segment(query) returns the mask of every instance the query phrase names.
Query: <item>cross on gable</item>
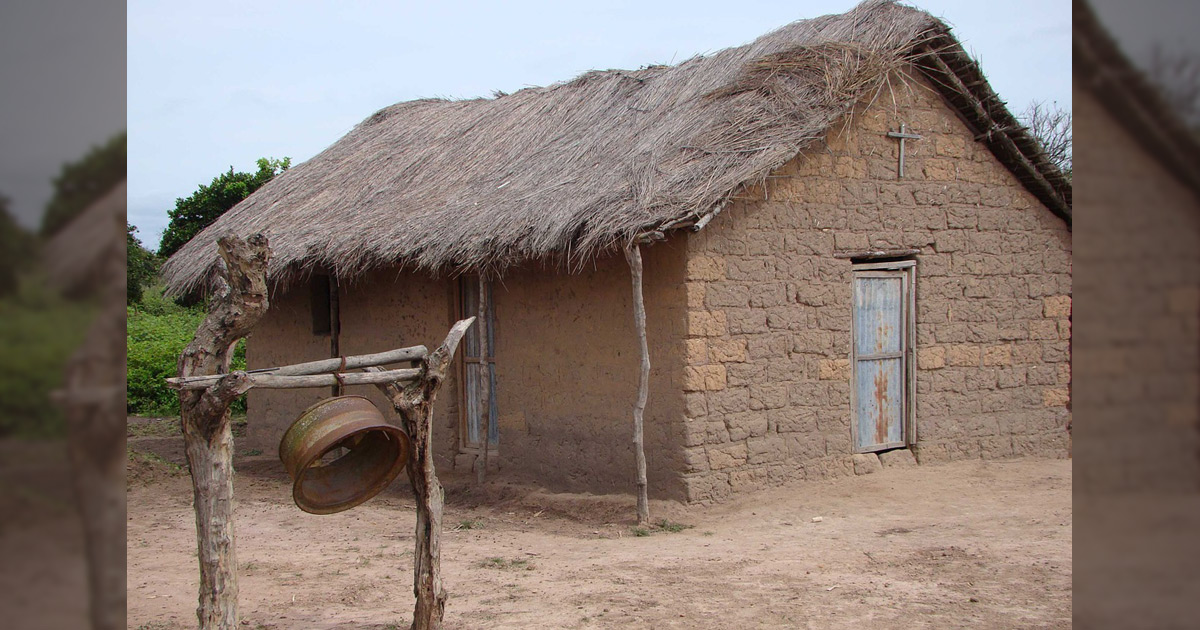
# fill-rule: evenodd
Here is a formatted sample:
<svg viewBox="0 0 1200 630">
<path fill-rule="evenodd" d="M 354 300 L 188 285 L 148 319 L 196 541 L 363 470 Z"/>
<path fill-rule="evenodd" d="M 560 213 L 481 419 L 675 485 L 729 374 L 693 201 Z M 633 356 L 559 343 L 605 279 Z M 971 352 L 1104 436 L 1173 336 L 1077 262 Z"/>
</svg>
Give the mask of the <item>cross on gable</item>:
<svg viewBox="0 0 1200 630">
<path fill-rule="evenodd" d="M 906 125 L 902 123 L 898 132 L 894 131 L 890 131 L 885 134 L 890 138 L 895 138 L 899 140 L 898 174 L 896 179 L 902 179 L 904 176 L 905 150 L 905 140 L 918 140 L 922 137 L 918 134 L 908 133 L 906 130 Z"/>
</svg>

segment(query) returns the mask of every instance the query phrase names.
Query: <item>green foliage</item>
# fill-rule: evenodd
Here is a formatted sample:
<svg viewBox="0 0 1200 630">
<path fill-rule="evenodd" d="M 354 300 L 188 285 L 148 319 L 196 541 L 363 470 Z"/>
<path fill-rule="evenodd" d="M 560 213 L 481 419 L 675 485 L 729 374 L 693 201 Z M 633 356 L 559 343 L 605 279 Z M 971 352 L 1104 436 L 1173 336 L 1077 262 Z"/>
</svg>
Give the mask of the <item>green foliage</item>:
<svg viewBox="0 0 1200 630">
<path fill-rule="evenodd" d="M 534 570 L 535 566 L 527 560 L 519 558 L 513 559 L 507 559 L 500 557 L 491 557 L 480 562 L 479 566 L 483 568 L 487 568 L 505 570 Z"/>
<path fill-rule="evenodd" d="M 145 287 L 153 283 L 160 265 L 160 259 L 152 252 L 145 248 L 141 242 L 135 235 L 138 228 L 127 223 L 127 304 L 133 304 L 141 302 Z"/>
<path fill-rule="evenodd" d="M 674 522 L 664 518 L 659 520 L 656 524 L 659 530 L 672 533 L 678 533 L 694 527 L 694 525 L 685 524 Z"/>
<path fill-rule="evenodd" d="M 90 304 L 66 301 L 48 289 L 44 278 L 28 275 L 21 277 L 16 292 L 0 300 L 0 435 L 14 435 L 24 437 L 61 436 L 64 427 L 62 411 L 50 398 L 51 392 L 62 387 L 66 365 L 72 354 L 83 341 L 95 310 Z"/>
<path fill-rule="evenodd" d="M 123 130 L 104 144 L 93 148 L 78 161 L 64 165 L 58 177 L 54 179 L 55 192 L 46 209 L 40 231 L 43 236 L 49 236 L 55 233 L 115 186 L 126 178 L 126 134 Z"/>
<path fill-rule="evenodd" d="M 162 287 L 148 288 L 139 304 L 129 308 L 127 312 L 127 410 L 135 415 L 172 416 L 179 414 L 178 393 L 166 386 L 165 378 L 177 376 L 179 356 L 192 339 L 205 314 L 204 305 L 189 307 L 181 306 L 163 295 Z M 231 369 L 245 369 L 245 344 L 241 341 L 235 349 Z M 245 413 L 245 398 L 239 398 L 232 407 L 235 413 Z"/>
<path fill-rule="evenodd" d="M 17 289 L 16 258 L 12 253 L 10 242 L 15 241 L 21 236 L 20 228 L 11 217 L 7 210 L 7 200 L 0 196 L 0 296 L 9 295 Z"/>
<path fill-rule="evenodd" d="M 290 157 L 279 159 L 261 158 L 257 160 L 258 171 L 254 173 L 236 172 L 232 169 L 217 177 L 208 185 L 202 185 L 189 197 L 176 200 L 175 208 L 169 212 L 170 221 L 163 235 L 158 254 L 164 258 L 171 256 L 192 238 L 227 211 L 277 175 L 290 167 Z"/>
<path fill-rule="evenodd" d="M 28 267 L 28 263 L 34 256 L 35 245 L 33 236 L 15 221 L 8 210 L 9 199 L 0 194 L 0 296 L 10 295 L 18 289 L 18 275 L 21 270 Z"/>
</svg>

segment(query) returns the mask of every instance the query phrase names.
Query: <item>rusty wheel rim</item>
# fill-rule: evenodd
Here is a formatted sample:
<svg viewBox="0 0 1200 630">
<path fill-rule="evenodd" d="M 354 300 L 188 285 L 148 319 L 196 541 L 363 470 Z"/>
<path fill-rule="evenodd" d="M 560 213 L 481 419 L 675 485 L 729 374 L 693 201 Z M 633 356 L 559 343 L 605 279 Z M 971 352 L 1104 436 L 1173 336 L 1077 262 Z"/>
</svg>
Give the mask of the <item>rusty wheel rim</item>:
<svg viewBox="0 0 1200 630">
<path fill-rule="evenodd" d="M 400 428 L 388 423 L 375 405 L 362 396 L 340 396 L 323 400 L 307 408 L 284 434 L 279 447 L 280 458 L 293 481 L 293 499 L 300 509 L 313 514 L 330 514 L 350 509 L 372 498 L 385 488 L 404 470 L 410 451 L 409 437 Z"/>
</svg>

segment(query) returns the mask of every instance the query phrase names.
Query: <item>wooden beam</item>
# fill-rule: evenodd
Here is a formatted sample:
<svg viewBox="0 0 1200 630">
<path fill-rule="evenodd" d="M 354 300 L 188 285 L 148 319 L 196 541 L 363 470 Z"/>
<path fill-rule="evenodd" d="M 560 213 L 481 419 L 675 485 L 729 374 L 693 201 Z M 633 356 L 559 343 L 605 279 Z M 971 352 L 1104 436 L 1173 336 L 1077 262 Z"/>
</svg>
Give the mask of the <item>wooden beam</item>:
<svg viewBox="0 0 1200 630">
<path fill-rule="evenodd" d="M 376 384 L 388 382 L 418 380 L 422 375 L 422 370 L 414 368 L 374 372 L 355 372 L 289 376 L 270 373 L 251 373 L 238 371 L 223 375 L 214 383 L 194 381 L 173 386 L 177 389 L 185 391 L 194 390 L 204 390 L 218 386 L 223 382 L 236 378 L 240 380 L 244 391 L 251 389 L 291 389 L 335 386 L 339 384 L 346 385 L 355 385 Z"/>
<path fill-rule="evenodd" d="M 869 250 L 845 251 L 834 252 L 833 257 L 836 259 L 853 259 L 857 258 L 868 259 L 913 256 L 919 254 L 922 250 L 915 248 L 907 248 L 903 249 L 891 249 Z"/>
<path fill-rule="evenodd" d="M 296 376 L 329 373 L 339 371 L 420 360 L 428 353 L 424 346 L 414 346 L 375 353 L 346 357 L 344 365 L 341 358 L 326 359 L 280 367 L 269 368 L 247 371 L 249 375 L 268 374 L 275 376 Z M 176 389 L 196 389 L 193 384 L 213 385 L 227 374 L 222 374 L 188 377 L 177 377 L 165 379 L 169 386 Z"/>
<path fill-rule="evenodd" d="M 962 108 L 977 121 L 974 125 L 984 134 L 984 142 L 990 146 L 995 153 L 1005 156 L 1017 163 L 1025 175 L 1022 179 L 1024 184 L 1032 189 L 1051 211 L 1071 225 L 1071 209 L 1060 196 L 1057 190 L 1042 174 L 1027 155 L 1020 149 L 1006 131 L 999 128 L 984 103 L 980 102 L 953 69 L 949 67 L 939 51 L 931 48 L 916 62 L 930 78 L 942 96 L 955 105 L 956 109 Z"/>
<path fill-rule="evenodd" d="M 329 279 L 330 337 L 330 357 L 340 358 L 342 356 L 340 348 L 340 289 L 338 279 L 336 275 L 330 273 Z M 344 392 L 344 387 L 338 382 L 330 389 L 333 396 L 341 396 Z"/>
<path fill-rule="evenodd" d="M 646 329 L 646 318 L 642 283 L 643 275 L 642 259 L 638 245 L 631 244 L 625 248 L 626 259 L 631 270 L 635 327 L 639 342 L 641 362 L 639 380 L 638 397 L 633 410 L 634 432 L 633 442 L 635 451 L 637 482 L 637 518 L 639 526 L 648 524 L 650 519 L 648 501 L 647 474 L 644 447 L 644 412 L 648 398 L 648 383 L 650 367 Z"/>
</svg>

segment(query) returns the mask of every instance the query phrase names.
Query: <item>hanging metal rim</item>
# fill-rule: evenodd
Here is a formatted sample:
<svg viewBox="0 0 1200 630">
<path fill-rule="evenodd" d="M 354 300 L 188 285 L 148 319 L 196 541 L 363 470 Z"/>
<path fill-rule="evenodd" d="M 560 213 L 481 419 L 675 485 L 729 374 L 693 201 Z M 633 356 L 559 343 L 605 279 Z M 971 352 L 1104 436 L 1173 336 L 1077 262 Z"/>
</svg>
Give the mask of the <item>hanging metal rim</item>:
<svg viewBox="0 0 1200 630">
<path fill-rule="evenodd" d="M 298 507 L 312 514 L 330 514 L 352 508 L 370 499 L 389 485 L 404 469 L 410 453 L 410 440 L 408 435 L 398 427 L 387 422 L 372 402 L 361 396 L 340 396 L 323 400 L 307 408 L 284 434 L 279 447 L 279 456 L 293 481 L 293 497 Z M 336 448 L 347 448 L 348 452 L 336 460 L 326 463 L 321 460 Z"/>
</svg>

